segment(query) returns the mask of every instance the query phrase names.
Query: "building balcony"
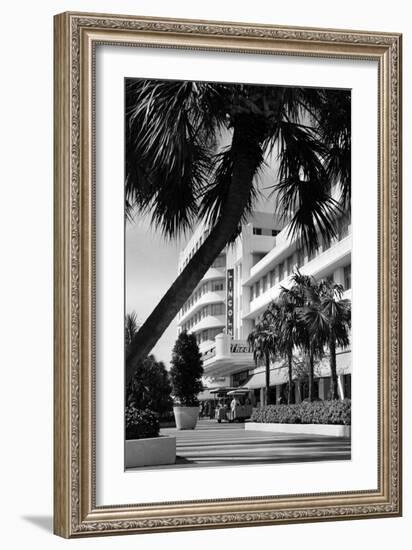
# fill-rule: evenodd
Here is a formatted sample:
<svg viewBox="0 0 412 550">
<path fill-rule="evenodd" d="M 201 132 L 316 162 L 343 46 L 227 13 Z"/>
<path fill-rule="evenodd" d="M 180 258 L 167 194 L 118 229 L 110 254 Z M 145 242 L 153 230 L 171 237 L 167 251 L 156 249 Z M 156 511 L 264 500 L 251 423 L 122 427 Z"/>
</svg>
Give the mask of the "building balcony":
<svg viewBox="0 0 412 550">
<path fill-rule="evenodd" d="M 225 315 L 220 315 L 216 316 L 208 315 L 202 319 L 197 323 L 190 328 L 188 332 L 195 333 L 195 334 L 203 330 L 213 328 L 217 328 L 221 327 L 222 329 L 225 327 L 226 319 Z"/>
<path fill-rule="evenodd" d="M 317 278 L 321 278 L 327 276 L 338 268 L 344 266 L 350 261 L 352 245 L 352 236 L 349 235 L 300 267 L 299 270 L 302 274 L 311 275 Z M 262 314 L 269 304 L 278 297 L 282 286 L 287 288 L 291 285 L 290 275 L 289 275 L 271 287 L 250 302 L 250 310 L 247 314 L 243 316 L 243 319 L 253 319 Z M 263 276 L 263 268 L 261 273 L 257 272 L 245 283 L 246 286 L 252 284 Z M 274 260 L 269 268 L 270 269 L 276 266 L 277 260 Z M 264 272 L 268 272 L 266 268 Z"/>
<path fill-rule="evenodd" d="M 226 298 L 226 291 L 225 290 L 221 291 L 209 291 L 204 294 L 183 314 L 179 317 L 178 322 L 179 327 L 186 322 L 204 306 L 207 305 L 217 303 L 224 303 Z"/>
<path fill-rule="evenodd" d="M 288 226 L 274 238 L 275 244 L 271 251 L 251 268 L 249 278 L 242 284 L 249 286 L 259 280 L 263 276 L 268 273 L 278 264 L 288 257 L 296 248 L 296 240 L 291 239 L 288 235 Z M 328 251 L 333 255 L 333 252 L 342 242 L 350 240 L 350 246 L 351 244 L 352 229 L 350 224 L 348 227 L 348 236 L 333 244 L 326 250 L 310 261 L 312 261 Z"/>
<path fill-rule="evenodd" d="M 208 269 L 201 281 L 202 283 L 208 281 L 210 281 L 218 279 L 226 279 L 226 269 L 225 267 L 221 267 L 217 268 L 213 267 Z"/>
</svg>

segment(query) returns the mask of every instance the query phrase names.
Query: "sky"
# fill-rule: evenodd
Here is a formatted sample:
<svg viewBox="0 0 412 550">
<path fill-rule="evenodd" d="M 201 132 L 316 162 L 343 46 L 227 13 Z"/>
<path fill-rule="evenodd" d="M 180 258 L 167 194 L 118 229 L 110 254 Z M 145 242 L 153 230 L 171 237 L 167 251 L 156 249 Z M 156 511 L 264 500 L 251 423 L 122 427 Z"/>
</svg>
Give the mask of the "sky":
<svg viewBox="0 0 412 550">
<path fill-rule="evenodd" d="M 136 221 L 126 223 L 125 254 L 126 271 L 125 276 L 126 286 L 125 309 L 126 313 L 136 312 L 138 320 L 142 322 L 147 318 L 178 275 L 178 259 L 179 253 L 184 247 L 189 237 L 178 240 L 165 240 L 159 229 L 151 227 L 148 217 L 136 216 Z M 171 351 L 177 337 L 177 323 L 176 318 L 165 332 L 153 350 L 156 359 L 163 361 L 168 369 L 171 356 Z"/>
</svg>

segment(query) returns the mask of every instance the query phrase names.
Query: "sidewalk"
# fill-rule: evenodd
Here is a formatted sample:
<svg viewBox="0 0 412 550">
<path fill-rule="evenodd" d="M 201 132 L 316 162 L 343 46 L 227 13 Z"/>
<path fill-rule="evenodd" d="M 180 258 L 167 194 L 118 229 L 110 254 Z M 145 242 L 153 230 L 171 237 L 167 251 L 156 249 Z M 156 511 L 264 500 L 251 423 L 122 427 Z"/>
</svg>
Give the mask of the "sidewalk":
<svg viewBox="0 0 412 550">
<path fill-rule="evenodd" d="M 161 434 L 176 435 L 177 454 L 176 465 L 166 467 L 187 466 L 210 466 L 282 463 L 289 462 L 302 462 L 326 460 L 351 460 L 351 444 L 350 439 L 333 437 L 304 435 L 295 435 L 244 430 L 244 423 L 224 423 L 218 424 L 215 420 L 202 420 L 198 422 L 196 430 L 189 430 L 179 431 L 174 428 L 166 428 L 161 430 Z"/>
</svg>

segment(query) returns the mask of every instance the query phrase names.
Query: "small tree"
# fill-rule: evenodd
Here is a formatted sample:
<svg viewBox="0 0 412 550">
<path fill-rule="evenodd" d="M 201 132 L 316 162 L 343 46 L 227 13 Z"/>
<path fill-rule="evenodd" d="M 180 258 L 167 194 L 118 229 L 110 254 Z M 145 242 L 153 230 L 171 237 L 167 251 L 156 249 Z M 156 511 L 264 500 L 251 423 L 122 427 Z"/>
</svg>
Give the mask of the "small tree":
<svg viewBox="0 0 412 550">
<path fill-rule="evenodd" d="M 172 365 L 170 372 L 170 376 L 172 385 L 172 393 L 175 400 L 182 406 L 196 406 L 199 404 L 197 396 L 202 389 L 202 385 L 201 378 L 203 374 L 203 365 L 199 348 L 195 336 L 184 331 L 179 334 L 174 347 L 171 361 Z"/>
<path fill-rule="evenodd" d="M 256 366 L 258 365 L 260 361 L 264 361 L 265 367 L 265 405 L 270 405 L 270 362 L 271 358 L 274 358 L 277 350 L 276 345 L 276 334 L 274 328 L 265 314 L 248 336 L 248 342 L 253 352 Z"/>
<path fill-rule="evenodd" d="M 143 410 L 149 410 L 155 412 L 162 418 L 166 417 L 172 410 L 171 387 L 167 371 L 163 362 L 157 362 L 154 356 L 150 355 L 142 361 L 137 364 L 134 374 L 127 387 L 126 393 L 127 395 L 127 405 L 133 405 L 136 409 Z"/>
</svg>

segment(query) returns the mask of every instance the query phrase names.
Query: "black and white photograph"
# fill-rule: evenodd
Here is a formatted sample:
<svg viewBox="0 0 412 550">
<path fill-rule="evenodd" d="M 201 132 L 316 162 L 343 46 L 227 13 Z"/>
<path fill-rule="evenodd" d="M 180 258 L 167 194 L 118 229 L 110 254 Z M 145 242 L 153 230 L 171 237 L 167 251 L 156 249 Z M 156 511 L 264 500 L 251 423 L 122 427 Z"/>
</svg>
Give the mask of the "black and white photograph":
<svg viewBox="0 0 412 550">
<path fill-rule="evenodd" d="M 352 240 L 351 215 L 351 91 L 344 89 L 257 85 L 250 84 L 125 78 L 125 469 L 170 468 L 351 460 L 351 262 Z"/>
</svg>

